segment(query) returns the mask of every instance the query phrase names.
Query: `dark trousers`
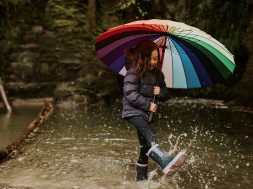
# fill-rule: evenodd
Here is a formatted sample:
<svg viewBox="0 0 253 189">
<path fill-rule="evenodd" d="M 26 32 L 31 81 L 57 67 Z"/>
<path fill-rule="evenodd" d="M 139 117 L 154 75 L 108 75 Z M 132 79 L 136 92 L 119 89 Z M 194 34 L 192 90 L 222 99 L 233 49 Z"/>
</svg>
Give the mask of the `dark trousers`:
<svg viewBox="0 0 253 189">
<path fill-rule="evenodd" d="M 137 133 L 140 145 L 140 153 L 138 161 L 138 163 L 143 164 L 147 164 L 148 162 L 148 157 L 146 154 L 152 145 L 152 144 L 156 143 L 155 131 L 154 130 L 150 125 L 150 123 L 146 119 L 141 116 L 132 116 L 125 119 L 131 124 L 134 125 L 137 130 Z"/>
</svg>

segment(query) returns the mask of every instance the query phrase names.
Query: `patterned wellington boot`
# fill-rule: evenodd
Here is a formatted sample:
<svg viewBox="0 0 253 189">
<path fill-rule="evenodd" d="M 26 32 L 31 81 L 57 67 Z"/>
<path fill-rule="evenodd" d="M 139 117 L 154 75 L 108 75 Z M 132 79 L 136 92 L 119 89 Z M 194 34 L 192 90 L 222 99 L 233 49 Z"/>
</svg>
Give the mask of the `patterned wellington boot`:
<svg viewBox="0 0 253 189">
<path fill-rule="evenodd" d="M 148 164 L 141 164 L 137 162 L 136 163 L 136 181 L 140 181 L 147 180 Z"/>
<path fill-rule="evenodd" d="M 186 152 L 185 150 L 181 150 L 174 158 L 172 155 L 166 155 L 166 152 L 165 152 L 160 148 L 158 144 L 154 144 L 149 150 L 147 154 L 147 156 L 151 158 L 162 170 L 165 175 L 170 174 L 171 174 L 176 171 L 176 170 L 183 162 L 186 156 Z"/>
</svg>

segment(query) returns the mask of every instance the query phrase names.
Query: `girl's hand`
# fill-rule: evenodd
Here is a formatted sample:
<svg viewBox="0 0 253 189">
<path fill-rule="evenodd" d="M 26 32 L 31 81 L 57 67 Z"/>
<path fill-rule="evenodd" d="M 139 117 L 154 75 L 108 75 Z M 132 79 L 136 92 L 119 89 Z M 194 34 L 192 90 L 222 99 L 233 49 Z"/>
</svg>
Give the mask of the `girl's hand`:
<svg viewBox="0 0 253 189">
<path fill-rule="evenodd" d="M 152 101 L 149 109 L 150 112 L 156 112 L 157 110 L 157 105 L 154 103 Z"/>
<path fill-rule="evenodd" d="M 153 94 L 159 96 L 161 91 L 160 87 L 158 86 L 154 86 L 154 89 Z"/>
</svg>

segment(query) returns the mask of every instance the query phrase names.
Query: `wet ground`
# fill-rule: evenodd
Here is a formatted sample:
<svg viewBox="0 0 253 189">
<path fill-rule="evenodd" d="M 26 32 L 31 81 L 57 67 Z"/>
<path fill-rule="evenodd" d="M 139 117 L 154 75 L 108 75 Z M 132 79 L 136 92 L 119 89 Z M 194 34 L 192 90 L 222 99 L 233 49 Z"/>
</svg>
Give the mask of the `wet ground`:
<svg viewBox="0 0 253 189">
<path fill-rule="evenodd" d="M 110 107 L 90 110 L 64 109 L 57 109 L 52 117 L 42 125 L 34 138 L 30 139 L 22 149 L 23 153 L 0 165 L 0 182 L 15 186 L 22 186 L 40 189 L 48 189 L 109 188 L 115 189 L 120 188 L 166 188 L 170 189 L 185 188 L 222 188 L 253 188 L 253 171 L 252 167 L 253 153 L 253 112 L 231 109 L 219 101 L 179 99 L 173 99 L 160 107 L 154 126 L 160 146 L 168 149 L 180 134 L 184 134 L 179 142 L 179 149 L 187 149 L 188 153 L 187 161 L 177 173 L 169 177 L 164 177 L 154 163 L 150 161 L 150 171 L 155 175 L 150 181 L 139 183 L 134 182 L 135 172 L 135 162 L 138 155 L 138 142 L 135 129 L 121 119 L 121 104 L 116 104 Z"/>
</svg>

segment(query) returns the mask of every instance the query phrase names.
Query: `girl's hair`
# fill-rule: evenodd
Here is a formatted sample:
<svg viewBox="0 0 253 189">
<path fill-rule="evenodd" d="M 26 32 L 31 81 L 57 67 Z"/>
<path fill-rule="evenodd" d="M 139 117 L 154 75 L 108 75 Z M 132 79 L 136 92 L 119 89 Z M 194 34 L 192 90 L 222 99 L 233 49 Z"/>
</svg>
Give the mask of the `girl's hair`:
<svg viewBox="0 0 253 189">
<path fill-rule="evenodd" d="M 135 67 L 137 71 L 137 74 L 141 77 L 145 75 L 149 69 L 150 67 L 150 60 L 151 54 L 153 50 L 157 50 L 158 54 L 158 62 L 157 69 L 161 70 L 161 65 L 158 45 L 152 41 L 148 40 L 145 40 L 137 45 L 134 49 L 126 50 L 124 54 L 133 60 L 133 64 Z"/>
</svg>

